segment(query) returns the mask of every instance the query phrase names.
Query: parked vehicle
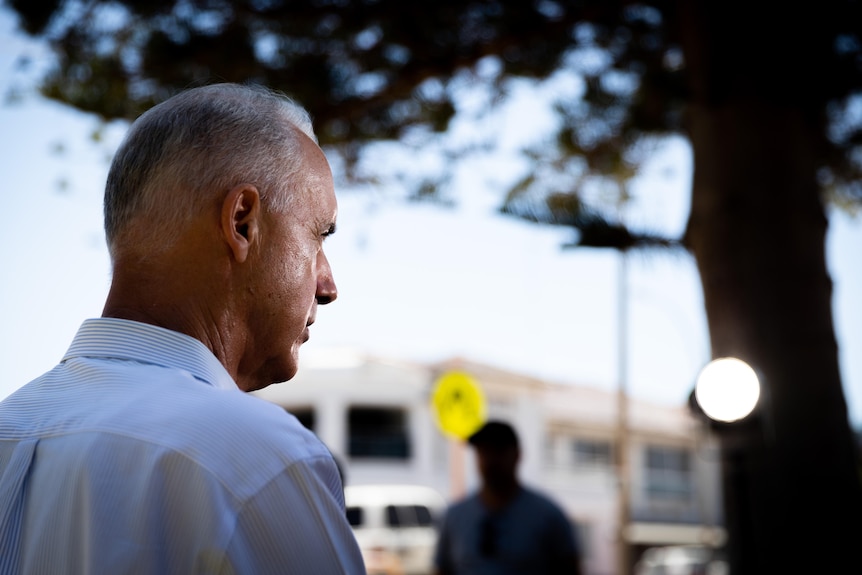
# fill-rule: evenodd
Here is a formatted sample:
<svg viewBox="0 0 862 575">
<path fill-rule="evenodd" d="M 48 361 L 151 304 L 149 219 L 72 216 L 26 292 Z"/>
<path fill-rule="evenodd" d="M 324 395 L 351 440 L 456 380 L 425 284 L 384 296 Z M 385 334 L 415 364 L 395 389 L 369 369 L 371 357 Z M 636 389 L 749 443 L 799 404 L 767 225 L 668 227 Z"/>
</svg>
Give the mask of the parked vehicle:
<svg viewBox="0 0 862 575">
<path fill-rule="evenodd" d="M 446 508 L 446 501 L 437 491 L 429 487 L 416 485 L 357 485 L 345 487 L 347 515 L 366 563 L 369 575 L 427 575 L 432 572 L 433 554 L 437 537 L 437 526 Z"/>
</svg>

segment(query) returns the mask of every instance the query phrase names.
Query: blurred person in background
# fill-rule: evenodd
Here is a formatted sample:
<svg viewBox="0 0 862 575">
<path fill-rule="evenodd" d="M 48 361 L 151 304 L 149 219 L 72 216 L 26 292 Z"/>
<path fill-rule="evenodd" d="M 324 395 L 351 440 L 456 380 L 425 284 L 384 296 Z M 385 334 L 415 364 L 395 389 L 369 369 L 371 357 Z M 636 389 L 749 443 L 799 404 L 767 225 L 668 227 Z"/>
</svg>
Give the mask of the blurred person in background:
<svg viewBox="0 0 862 575">
<path fill-rule="evenodd" d="M 489 421 L 467 440 L 474 447 L 481 484 L 479 491 L 448 507 L 441 527 L 435 557 L 436 575 L 481 575 L 510 574 L 537 575 L 556 574 L 581 575 L 581 555 L 573 526 L 560 507 L 546 496 L 521 484 L 516 473 L 521 454 L 517 434 L 512 426 L 502 421 Z"/>
<path fill-rule="evenodd" d="M 0 402 L 0 574 L 35 573 L 93 574 L 164 573 L 307 574 L 365 573 L 362 559 L 346 517 L 340 472 L 327 448 L 284 409 L 246 393 L 291 378 L 296 374 L 299 348 L 307 339 L 319 306 L 337 299 L 337 290 L 322 243 L 335 229 L 337 204 L 329 165 L 317 143 L 307 112 L 287 98 L 264 89 L 227 83 L 189 89 L 150 109 L 132 124 L 112 163 L 105 190 L 105 226 L 113 277 L 102 317 L 85 320 L 60 364 Z"/>
</svg>

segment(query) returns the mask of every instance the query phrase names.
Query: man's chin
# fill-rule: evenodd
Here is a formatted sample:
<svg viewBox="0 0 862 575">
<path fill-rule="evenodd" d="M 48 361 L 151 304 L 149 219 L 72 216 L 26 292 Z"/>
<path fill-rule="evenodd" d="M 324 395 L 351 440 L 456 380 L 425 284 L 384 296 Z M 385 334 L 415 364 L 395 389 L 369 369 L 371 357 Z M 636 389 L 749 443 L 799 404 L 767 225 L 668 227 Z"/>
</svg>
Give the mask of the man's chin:
<svg viewBox="0 0 862 575">
<path fill-rule="evenodd" d="M 298 370 L 298 364 L 295 352 L 286 362 L 280 362 L 277 364 L 271 363 L 258 373 L 256 377 L 237 382 L 240 388 L 246 392 L 257 391 L 265 388 L 271 385 L 285 382 L 293 378 L 296 374 Z"/>
<path fill-rule="evenodd" d="M 291 349 L 290 357 L 286 357 L 284 362 L 278 366 L 280 368 L 273 379 L 272 383 L 280 383 L 285 382 L 293 378 L 297 373 L 299 365 L 299 348 L 302 344 L 298 341 Z"/>
</svg>

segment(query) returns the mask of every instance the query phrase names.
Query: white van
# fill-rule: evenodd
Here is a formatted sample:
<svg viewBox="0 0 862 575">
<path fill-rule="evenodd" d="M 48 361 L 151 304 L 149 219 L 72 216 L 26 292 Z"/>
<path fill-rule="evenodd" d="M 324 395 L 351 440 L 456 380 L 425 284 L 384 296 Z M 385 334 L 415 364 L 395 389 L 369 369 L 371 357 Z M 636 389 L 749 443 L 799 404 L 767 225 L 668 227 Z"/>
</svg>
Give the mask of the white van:
<svg viewBox="0 0 862 575">
<path fill-rule="evenodd" d="M 435 490 L 427 486 L 380 484 L 347 486 L 345 492 L 347 515 L 364 558 L 369 575 L 427 575 L 433 571 L 433 555 L 437 537 L 437 527 L 446 509 L 446 500 Z"/>
<path fill-rule="evenodd" d="M 673 546 L 655 547 L 647 549 L 635 566 L 635 575 L 729 575 L 729 566 L 722 554 L 710 547 L 695 545 L 677 545 Z"/>
</svg>

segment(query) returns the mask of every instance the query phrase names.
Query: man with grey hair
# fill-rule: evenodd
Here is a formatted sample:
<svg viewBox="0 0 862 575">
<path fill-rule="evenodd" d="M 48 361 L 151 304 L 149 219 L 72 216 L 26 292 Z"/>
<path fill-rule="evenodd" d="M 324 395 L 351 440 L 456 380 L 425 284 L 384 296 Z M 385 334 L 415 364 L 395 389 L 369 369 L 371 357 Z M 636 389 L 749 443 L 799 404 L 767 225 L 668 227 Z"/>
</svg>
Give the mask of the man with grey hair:
<svg viewBox="0 0 862 575">
<path fill-rule="evenodd" d="M 0 402 L 0 574 L 25 573 L 178 573 L 317 574 L 366 572 L 346 516 L 338 467 L 325 446 L 283 409 L 247 393 L 291 378 L 296 374 L 299 348 L 307 339 L 319 305 L 333 302 L 338 294 L 322 242 L 334 232 L 337 208 L 331 172 L 302 107 L 265 89 L 220 83 L 186 91 L 147 111 L 133 124 L 112 163 L 105 191 L 105 228 L 112 264 L 112 282 L 101 318 L 86 319 L 59 365 Z"/>
</svg>

